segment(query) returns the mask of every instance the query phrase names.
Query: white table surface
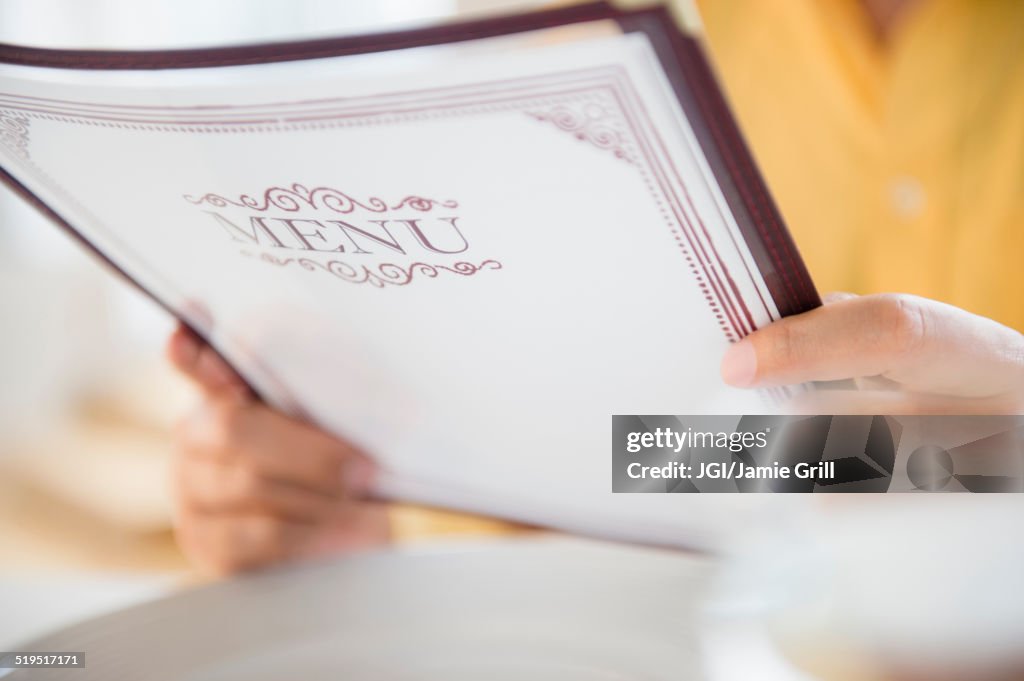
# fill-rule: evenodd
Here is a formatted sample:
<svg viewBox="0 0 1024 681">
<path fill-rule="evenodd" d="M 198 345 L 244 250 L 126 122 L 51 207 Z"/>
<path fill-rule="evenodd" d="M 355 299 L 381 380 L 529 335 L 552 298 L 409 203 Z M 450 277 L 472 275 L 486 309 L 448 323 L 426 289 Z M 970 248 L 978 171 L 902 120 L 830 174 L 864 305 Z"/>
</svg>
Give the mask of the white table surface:
<svg viewBox="0 0 1024 681">
<path fill-rule="evenodd" d="M 36 574 L 0 574 L 0 650 L 13 650 L 15 646 L 56 629 L 82 620 L 168 594 L 182 581 L 182 574 L 69 573 L 55 572 Z"/>
</svg>

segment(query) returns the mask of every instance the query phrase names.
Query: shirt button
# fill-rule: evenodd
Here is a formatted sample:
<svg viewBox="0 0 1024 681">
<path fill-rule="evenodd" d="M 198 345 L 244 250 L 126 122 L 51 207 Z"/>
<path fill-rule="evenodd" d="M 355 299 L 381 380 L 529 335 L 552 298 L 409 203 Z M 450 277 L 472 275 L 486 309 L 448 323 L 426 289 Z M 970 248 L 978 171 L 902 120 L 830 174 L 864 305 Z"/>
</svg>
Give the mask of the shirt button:
<svg viewBox="0 0 1024 681">
<path fill-rule="evenodd" d="M 903 220 L 912 220 L 921 216 L 925 207 L 926 197 L 923 186 L 916 178 L 906 176 L 894 178 L 889 184 L 888 191 L 889 203 L 895 215 Z"/>
</svg>

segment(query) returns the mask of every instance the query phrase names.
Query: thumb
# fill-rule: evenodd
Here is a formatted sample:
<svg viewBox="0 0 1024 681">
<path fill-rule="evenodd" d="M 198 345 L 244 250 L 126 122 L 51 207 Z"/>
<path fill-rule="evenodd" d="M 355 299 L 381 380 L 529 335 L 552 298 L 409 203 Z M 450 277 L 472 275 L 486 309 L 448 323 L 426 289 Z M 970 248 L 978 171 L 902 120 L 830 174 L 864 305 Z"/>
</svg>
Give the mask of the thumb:
<svg viewBox="0 0 1024 681">
<path fill-rule="evenodd" d="M 845 299 L 771 323 L 729 347 L 721 363 L 724 382 L 740 387 L 787 384 L 881 376 L 910 392 L 974 398 L 1024 394 L 1024 336 L 1007 327 L 949 305 L 909 295 L 882 294 Z"/>
</svg>

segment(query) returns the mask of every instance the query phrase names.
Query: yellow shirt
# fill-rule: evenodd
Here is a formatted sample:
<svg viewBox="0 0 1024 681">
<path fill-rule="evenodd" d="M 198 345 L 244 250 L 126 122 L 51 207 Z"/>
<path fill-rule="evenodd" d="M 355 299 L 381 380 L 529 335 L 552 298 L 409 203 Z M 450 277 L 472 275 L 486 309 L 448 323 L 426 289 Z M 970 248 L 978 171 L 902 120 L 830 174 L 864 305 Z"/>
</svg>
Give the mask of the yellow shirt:
<svg viewBox="0 0 1024 681">
<path fill-rule="evenodd" d="M 1024 2 L 1017 0 L 924 0 L 911 8 L 883 45 L 858 0 L 697 0 L 710 53 L 741 126 L 821 292 L 843 290 L 857 293 L 904 292 L 935 298 L 1024 330 L 1024 20 Z"/>
</svg>

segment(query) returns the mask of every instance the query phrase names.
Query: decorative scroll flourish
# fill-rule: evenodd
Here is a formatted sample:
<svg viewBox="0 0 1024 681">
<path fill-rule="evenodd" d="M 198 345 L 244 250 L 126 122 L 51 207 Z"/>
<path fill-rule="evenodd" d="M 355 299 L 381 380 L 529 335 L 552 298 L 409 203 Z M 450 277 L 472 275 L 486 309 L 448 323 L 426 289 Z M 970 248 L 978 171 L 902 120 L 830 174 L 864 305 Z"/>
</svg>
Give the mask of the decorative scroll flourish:
<svg viewBox="0 0 1024 681">
<path fill-rule="evenodd" d="M 389 285 L 404 286 L 412 282 L 415 274 L 429 278 L 437 278 L 443 271 L 463 276 L 470 276 L 487 269 L 498 270 L 503 268 L 502 263 L 496 260 L 489 259 L 476 264 L 460 260 L 450 265 L 432 264 L 417 262 L 404 266 L 393 263 L 382 263 L 374 266 L 360 265 L 356 266 L 337 260 L 322 262 L 308 258 L 281 258 L 269 253 L 255 254 L 243 251 L 244 254 L 278 266 L 296 265 L 308 271 L 324 271 L 347 282 L 357 284 L 368 284 L 377 288 L 384 288 Z"/>
<path fill-rule="evenodd" d="M 6 147 L 17 157 L 24 160 L 29 159 L 29 130 L 30 120 L 25 116 L 0 109 L 0 144 Z"/>
<path fill-rule="evenodd" d="M 244 194 L 234 199 L 213 193 L 207 193 L 201 196 L 183 195 L 186 200 L 196 205 L 205 204 L 217 207 L 235 206 L 261 212 L 271 209 L 275 209 L 287 212 L 296 212 L 304 208 L 322 208 L 346 214 L 361 210 L 379 213 L 406 208 L 422 212 L 430 211 L 436 206 L 447 208 L 458 208 L 458 203 L 453 200 L 437 200 L 416 195 L 410 195 L 394 203 L 390 203 L 378 197 L 370 197 L 360 200 L 338 189 L 323 186 L 310 189 L 299 183 L 295 183 L 288 187 L 275 186 L 267 189 L 259 196 Z"/>
<path fill-rule="evenodd" d="M 614 156 L 630 163 L 636 162 L 627 149 L 624 135 L 614 128 L 612 117 L 606 107 L 599 103 L 591 101 L 575 106 L 563 103 L 545 110 L 530 110 L 525 113 L 537 120 L 551 123 L 561 130 L 570 133 L 580 141 L 584 141 L 600 149 L 612 152 Z"/>
</svg>

